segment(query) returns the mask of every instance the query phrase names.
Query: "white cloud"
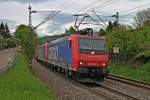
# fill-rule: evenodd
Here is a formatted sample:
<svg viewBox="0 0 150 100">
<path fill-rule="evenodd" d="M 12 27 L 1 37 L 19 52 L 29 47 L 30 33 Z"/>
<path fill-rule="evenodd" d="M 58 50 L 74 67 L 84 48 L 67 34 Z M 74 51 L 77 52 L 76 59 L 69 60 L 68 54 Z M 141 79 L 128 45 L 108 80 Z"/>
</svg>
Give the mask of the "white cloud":
<svg viewBox="0 0 150 100">
<path fill-rule="evenodd" d="M 106 1 L 107 0 L 102 0 L 99 2 L 92 5 L 90 5 L 90 8 L 88 7 L 79 12 L 80 10 L 93 2 L 98 1 L 96 0 L 43 0 L 0 0 L 0 19 L 5 19 L 13 21 L 15 21 L 15 23 L 10 23 L 12 22 L 7 21 L 11 28 L 11 30 L 13 30 L 14 31 L 16 26 L 22 24 L 28 24 L 28 7 L 29 3 L 30 3 L 33 9 L 31 10 L 38 10 L 42 11 L 53 10 L 62 10 L 62 13 L 57 15 L 54 19 L 52 19 L 46 23 L 39 27 L 37 31 L 39 36 L 49 35 L 60 34 L 62 33 L 71 26 L 75 25 L 74 24 L 75 19 L 72 16 L 72 14 L 81 13 L 83 13 L 96 6 L 100 5 L 101 3 Z M 111 2 L 105 5 L 104 4 L 102 8 L 100 7 L 98 7 L 97 11 L 109 13 L 110 14 L 99 13 L 97 14 L 104 15 L 100 17 L 107 23 L 109 20 L 113 20 L 115 19 L 110 17 L 110 16 L 118 11 L 119 12 L 125 11 L 129 9 L 134 8 L 140 5 L 147 4 L 145 3 L 150 3 L 150 1 L 146 0 L 112 0 Z M 32 18 L 33 26 L 35 26 L 41 22 L 46 16 L 47 18 L 48 13 L 39 13 L 37 14 L 32 14 Z M 133 15 L 128 15 L 124 16 L 120 16 L 120 21 L 121 23 L 130 24 L 130 22 L 133 22 Z M 150 7 L 149 5 L 147 5 L 142 7 L 141 6 L 140 10 Z M 129 11 L 128 12 L 120 13 L 120 15 L 126 14 L 131 11 Z M 53 23 L 58 24 L 54 26 L 50 23 Z M 137 9 L 130 12 L 139 11 Z M 92 25 L 90 26 L 87 27 L 97 27 Z M 86 26 L 82 26 L 80 27 L 84 27 Z M 101 26 L 96 26 L 99 27 Z M 97 29 L 99 28 L 94 28 Z"/>
</svg>

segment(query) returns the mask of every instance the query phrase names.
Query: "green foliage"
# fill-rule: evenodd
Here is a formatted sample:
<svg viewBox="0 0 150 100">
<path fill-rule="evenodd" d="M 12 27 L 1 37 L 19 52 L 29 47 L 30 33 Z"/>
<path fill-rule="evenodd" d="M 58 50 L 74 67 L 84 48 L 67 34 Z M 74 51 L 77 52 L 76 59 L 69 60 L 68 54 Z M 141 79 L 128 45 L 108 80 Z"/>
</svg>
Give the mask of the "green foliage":
<svg viewBox="0 0 150 100">
<path fill-rule="evenodd" d="M 141 56 L 143 58 L 141 59 L 146 59 L 147 61 L 147 58 L 150 58 L 149 56 L 150 56 L 148 52 L 149 52 L 150 48 L 150 24 L 148 22 L 143 24 L 143 27 L 140 28 L 140 30 L 133 29 L 131 30 L 124 26 L 120 26 L 119 28 L 113 28 L 112 32 L 107 32 L 106 37 L 107 37 L 107 41 L 109 53 L 111 55 L 113 55 L 113 47 L 119 47 L 120 53 L 119 52 L 119 57 L 123 60 L 128 60 L 126 59 L 130 60 L 134 58 L 139 59 L 140 59 Z"/>
<path fill-rule="evenodd" d="M 6 48 L 15 47 L 16 46 L 15 41 L 15 39 L 10 35 L 10 31 L 8 26 L 6 22 L 5 26 L 2 22 L 0 25 L 0 48 Z"/>
<path fill-rule="evenodd" d="M 110 22 L 109 20 L 108 25 L 106 29 L 107 32 L 111 32 L 113 28 L 113 25 L 111 21 Z"/>
<path fill-rule="evenodd" d="M 11 48 L 16 46 L 15 41 L 13 38 L 5 38 L 2 40 L 3 46 L 3 48 Z"/>
<path fill-rule="evenodd" d="M 134 33 L 124 29 L 120 28 L 115 28 L 111 31 L 113 32 L 111 32 L 106 35 L 108 44 L 108 49 L 110 54 L 113 54 L 113 47 L 119 47 L 120 52 L 119 55 L 124 58 L 129 57 L 127 56 L 132 56 L 136 53 L 138 49 L 137 48 L 138 42 L 137 44 L 136 38 L 133 38 L 135 34 Z"/>
<path fill-rule="evenodd" d="M 150 82 L 150 63 L 147 63 L 145 64 L 141 67 L 137 69 L 133 69 L 133 68 L 131 65 L 127 64 L 124 65 L 122 64 L 117 65 L 119 64 L 111 64 L 109 65 L 109 69 L 111 74 L 119 75 L 119 76 L 131 79 L 143 81 L 148 82 Z"/>
<path fill-rule="evenodd" d="M 21 46 L 25 54 L 28 56 L 29 60 L 33 58 L 31 57 L 34 57 L 34 53 L 37 43 L 38 45 L 37 36 L 35 32 L 34 32 L 30 26 L 21 25 L 17 27 L 16 32 L 16 38 L 18 39 L 19 43 Z"/>
<path fill-rule="evenodd" d="M 98 33 L 100 36 L 103 35 L 107 34 L 106 33 L 106 31 L 102 28 L 101 28 Z"/>
<path fill-rule="evenodd" d="M 5 74 L 0 76 L 0 100 L 54 100 L 55 98 L 53 92 L 52 94 L 52 90 L 48 90 L 48 87 L 46 86 L 33 75 L 30 70 L 27 66 L 27 60 L 25 55 L 19 54 L 18 56 L 16 65 L 6 73 Z"/>
<path fill-rule="evenodd" d="M 11 37 L 8 25 L 7 24 L 6 22 L 5 26 L 2 22 L 0 25 L 0 35 L 1 35 L 5 38 L 11 38 Z"/>
<path fill-rule="evenodd" d="M 143 27 L 143 24 L 148 21 L 150 21 L 149 12 L 150 14 L 150 8 L 148 8 L 148 9 L 140 11 L 137 13 L 134 19 L 134 23 L 135 21 L 134 25 L 137 29 Z"/>
<path fill-rule="evenodd" d="M 65 33 L 68 34 L 72 34 L 77 31 L 71 26 L 68 31 L 67 29 Z"/>
<path fill-rule="evenodd" d="M 150 58 L 150 50 L 146 50 L 148 51 L 142 51 L 135 56 L 136 59 L 141 58 Z"/>
</svg>

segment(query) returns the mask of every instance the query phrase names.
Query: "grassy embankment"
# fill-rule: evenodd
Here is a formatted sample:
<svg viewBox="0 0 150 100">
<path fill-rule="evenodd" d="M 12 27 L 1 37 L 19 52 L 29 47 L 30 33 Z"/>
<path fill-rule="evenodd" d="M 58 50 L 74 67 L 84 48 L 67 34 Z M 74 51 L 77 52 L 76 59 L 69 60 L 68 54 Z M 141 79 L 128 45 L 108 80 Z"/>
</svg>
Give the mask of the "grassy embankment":
<svg viewBox="0 0 150 100">
<path fill-rule="evenodd" d="M 116 75 L 127 78 L 141 81 L 149 82 L 150 84 L 150 63 L 146 63 L 148 64 L 144 64 L 142 67 L 135 69 L 130 65 L 116 64 L 110 64 L 109 69 L 110 69 L 110 73 Z"/>
<path fill-rule="evenodd" d="M 54 93 L 53 95 L 52 90 L 48 90 L 47 86 L 45 85 L 34 76 L 31 71 L 28 67 L 26 57 L 24 55 L 20 54 L 18 56 L 16 65 L 7 72 L 0 76 L 0 100 L 54 100 L 55 98 Z"/>
</svg>

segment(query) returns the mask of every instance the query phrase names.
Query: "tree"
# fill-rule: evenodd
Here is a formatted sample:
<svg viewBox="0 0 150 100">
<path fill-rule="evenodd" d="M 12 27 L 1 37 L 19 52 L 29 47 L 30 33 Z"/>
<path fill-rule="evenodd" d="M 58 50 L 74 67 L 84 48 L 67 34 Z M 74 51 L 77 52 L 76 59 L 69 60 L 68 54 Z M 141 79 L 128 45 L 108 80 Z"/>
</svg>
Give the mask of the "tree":
<svg viewBox="0 0 150 100">
<path fill-rule="evenodd" d="M 19 43 L 21 46 L 23 50 L 23 51 L 27 56 L 29 60 L 30 62 L 34 56 L 35 51 L 34 53 L 37 43 L 38 43 L 37 39 L 37 35 L 36 34 L 32 29 L 32 27 L 24 25 L 21 25 L 17 27 L 16 32 L 16 38 L 18 39 Z"/>
<path fill-rule="evenodd" d="M 0 34 L 5 38 L 11 38 L 11 37 L 8 25 L 7 26 L 7 22 L 5 25 L 2 23 L 1 22 L 0 29 Z"/>
<path fill-rule="evenodd" d="M 98 33 L 100 35 L 105 35 L 106 33 L 106 31 L 102 28 L 101 27 Z"/>
<path fill-rule="evenodd" d="M 5 27 L 5 32 L 8 32 L 9 34 L 10 31 L 8 26 L 6 22 Z"/>
<path fill-rule="evenodd" d="M 77 31 L 71 26 L 68 31 L 67 29 L 66 32 L 68 34 L 72 34 Z"/>
<path fill-rule="evenodd" d="M 2 23 L 1 22 L 0 28 L 4 30 L 5 28 L 4 24 Z"/>
<path fill-rule="evenodd" d="M 142 27 L 145 22 L 150 21 L 150 17 L 149 12 L 150 14 L 150 7 L 149 9 L 140 11 L 137 13 L 134 19 L 134 26 L 138 29 Z"/>
<path fill-rule="evenodd" d="M 107 32 L 111 32 L 113 28 L 113 25 L 111 21 L 110 20 L 106 29 Z"/>
<path fill-rule="evenodd" d="M 3 35 L 5 30 L 5 28 L 3 23 L 1 23 L 0 26 L 0 34 Z"/>
</svg>

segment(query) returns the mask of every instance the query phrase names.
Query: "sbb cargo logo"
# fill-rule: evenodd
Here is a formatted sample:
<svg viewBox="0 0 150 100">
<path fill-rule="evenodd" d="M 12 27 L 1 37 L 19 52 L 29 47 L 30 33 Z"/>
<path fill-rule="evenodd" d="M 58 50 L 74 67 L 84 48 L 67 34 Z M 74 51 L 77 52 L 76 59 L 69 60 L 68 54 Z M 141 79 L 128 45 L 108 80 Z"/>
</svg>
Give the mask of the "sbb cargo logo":
<svg viewBox="0 0 150 100">
<path fill-rule="evenodd" d="M 48 58 L 51 60 L 57 60 L 58 56 L 58 47 L 56 46 L 54 47 L 49 47 L 49 53 Z"/>
</svg>

